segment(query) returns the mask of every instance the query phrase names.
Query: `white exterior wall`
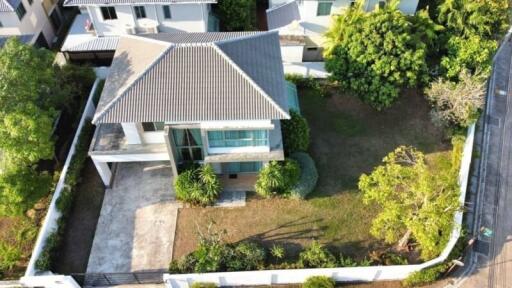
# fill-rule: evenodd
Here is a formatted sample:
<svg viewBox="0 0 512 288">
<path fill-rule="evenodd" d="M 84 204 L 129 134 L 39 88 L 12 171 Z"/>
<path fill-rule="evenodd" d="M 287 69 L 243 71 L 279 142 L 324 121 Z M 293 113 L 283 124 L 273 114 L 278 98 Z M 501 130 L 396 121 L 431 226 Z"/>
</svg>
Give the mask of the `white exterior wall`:
<svg viewBox="0 0 512 288">
<path fill-rule="evenodd" d="M 293 63 L 302 62 L 304 47 L 303 45 L 281 45 L 281 53 L 283 62 L 289 63 Z"/>
<path fill-rule="evenodd" d="M 34 34 L 35 39 L 42 31 L 48 44 L 51 44 L 55 34 L 53 27 L 48 18 L 40 0 L 36 0 L 30 5 L 27 0 L 21 0 L 27 12 L 20 22 L 15 12 L 0 12 L 0 20 L 4 27 L 0 27 L 0 35 L 17 35 Z"/>
<path fill-rule="evenodd" d="M 139 33 L 147 27 L 158 27 L 158 32 L 206 32 L 207 28 L 208 14 L 208 4 L 170 4 L 171 8 L 171 19 L 164 19 L 162 5 L 146 4 L 148 5 L 114 5 L 118 19 L 112 20 L 104 20 L 102 16 L 100 6 L 88 6 L 87 9 L 96 31 L 97 35 L 102 36 L 120 35 L 127 34 L 127 27 L 135 27 Z M 142 19 L 136 19 L 133 6 L 145 6 L 146 18 Z"/>
</svg>

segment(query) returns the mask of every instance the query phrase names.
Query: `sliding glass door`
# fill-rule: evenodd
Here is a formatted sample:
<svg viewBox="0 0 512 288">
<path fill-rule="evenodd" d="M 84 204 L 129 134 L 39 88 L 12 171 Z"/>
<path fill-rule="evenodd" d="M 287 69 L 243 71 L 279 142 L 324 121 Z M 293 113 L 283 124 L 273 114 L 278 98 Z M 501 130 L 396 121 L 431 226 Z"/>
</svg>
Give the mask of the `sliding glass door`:
<svg viewBox="0 0 512 288">
<path fill-rule="evenodd" d="M 177 153 L 177 159 L 176 159 L 178 163 L 203 161 L 202 141 L 200 129 L 173 129 L 172 132 Z"/>
</svg>

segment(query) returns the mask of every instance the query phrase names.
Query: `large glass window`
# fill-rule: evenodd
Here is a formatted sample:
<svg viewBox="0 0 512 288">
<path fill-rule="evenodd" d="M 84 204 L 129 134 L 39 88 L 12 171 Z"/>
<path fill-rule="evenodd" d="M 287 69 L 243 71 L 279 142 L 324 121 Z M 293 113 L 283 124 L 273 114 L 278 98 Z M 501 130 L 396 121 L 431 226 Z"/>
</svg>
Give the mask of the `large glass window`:
<svg viewBox="0 0 512 288">
<path fill-rule="evenodd" d="M 173 139 L 176 147 L 178 159 L 179 162 L 188 161 L 198 161 L 203 160 L 202 147 L 202 142 L 201 133 L 200 129 L 172 129 Z"/>
<path fill-rule="evenodd" d="M 102 15 L 104 20 L 113 20 L 117 19 L 117 15 L 116 12 L 115 7 L 111 6 L 103 6 L 105 7 L 100 7 Z"/>
<path fill-rule="evenodd" d="M 222 147 L 237 147 L 260 146 L 268 146 L 268 130 L 233 130 L 231 131 L 208 131 L 208 135 L 209 147 L 215 148 Z"/>
<path fill-rule="evenodd" d="M 326 16 L 331 14 L 332 2 L 319 2 L 318 5 L 317 12 L 317 16 Z"/>
<path fill-rule="evenodd" d="M 135 14 L 137 19 L 146 18 L 146 14 L 145 7 L 143 6 L 134 6 Z"/>
<path fill-rule="evenodd" d="M 162 6 L 164 17 L 164 19 L 171 19 L 172 17 L 171 12 L 170 5 L 166 5 Z"/>
<path fill-rule="evenodd" d="M 27 11 L 26 10 L 22 2 L 20 2 L 16 9 L 16 11 L 15 11 L 20 21 L 21 19 L 22 21 L 22 19 L 25 15 Z"/>
<path fill-rule="evenodd" d="M 229 174 L 244 173 L 251 173 L 258 172 L 261 170 L 262 166 L 262 162 L 233 162 L 227 164 L 227 171 L 225 171 Z"/>
<path fill-rule="evenodd" d="M 144 131 L 146 132 L 159 131 L 163 131 L 165 126 L 164 123 L 165 122 L 143 122 L 142 125 Z"/>
</svg>

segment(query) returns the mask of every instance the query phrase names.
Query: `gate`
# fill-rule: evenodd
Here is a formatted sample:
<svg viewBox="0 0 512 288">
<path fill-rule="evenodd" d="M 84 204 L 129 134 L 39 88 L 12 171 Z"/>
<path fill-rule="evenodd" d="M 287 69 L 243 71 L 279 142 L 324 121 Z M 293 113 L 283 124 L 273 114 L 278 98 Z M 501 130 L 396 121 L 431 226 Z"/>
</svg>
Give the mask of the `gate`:
<svg viewBox="0 0 512 288">
<path fill-rule="evenodd" d="M 163 278 L 164 272 L 132 272 L 130 273 L 96 273 L 74 274 L 71 275 L 80 286 L 85 287 L 90 287 L 111 286 L 127 284 L 158 284 L 163 283 Z"/>
</svg>

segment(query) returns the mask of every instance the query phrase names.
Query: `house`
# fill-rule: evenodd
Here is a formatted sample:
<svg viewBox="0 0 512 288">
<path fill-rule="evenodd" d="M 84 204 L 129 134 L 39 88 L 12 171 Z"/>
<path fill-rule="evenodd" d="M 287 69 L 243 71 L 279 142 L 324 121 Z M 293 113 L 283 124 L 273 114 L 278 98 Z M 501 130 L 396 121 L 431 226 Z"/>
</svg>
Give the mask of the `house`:
<svg viewBox="0 0 512 288">
<path fill-rule="evenodd" d="M 283 59 L 286 62 L 300 62 L 323 61 L 322 52 L 323 52 L 324 34 L 328 29 L 331 23 L 331 19 L 333 15 L 338 15 L 355 4 L 357 0 L 270 0 L 267 16 L 268 30 L 277 30 L 281 36 L 281 40 Z M 401 0 L 398 7 L 404 14 L 415 14 L 419 0 Z M 362 6 L 365 11 L 369 12 L 373 10 L 377 7 L 386 5 L 389 0 L 363 0 Z"/>
<path fill-rule="evenodd" d="M 57 4 L 58 0 L 0 0 L 0 46 L 2 46 L 6 39 L 10 37 L 17 37 L 23 42 L 29 44 L 33 44 L 39 47 L 51 47 L 56 33 L 61 26 L 63 17 Z"/>
<path fill-rule="evenodd" d="M 150 33 L 197 32 L 218 31 L 218 21 L 211 13 L 211 5 L 218 0 L 103 0 L 65 0 L 64 6 L 78 6 L 81 12 L 75 19 L 61 49 L 64 53 L 68 60 L 83 61 L 105 60 L 107 65 L 111 61 L 120 36 Z"/>
<path fill-rule="evenodd" d="M 112 181 L 112 163 L 140 161 L 170 161 L 174 176 L 181 167 L 191 163 L 210 163 L 218 174 L 256 173 L 267 161 L 284 159 L 280 120 L 289 118 L 288 84 L 285 80 L 277 32 L 210 32 L 206 33 L 163 33 L 121 37 L 92 122 L 97 128 L 88 152 L 106 186 Z"/>
</svg>

